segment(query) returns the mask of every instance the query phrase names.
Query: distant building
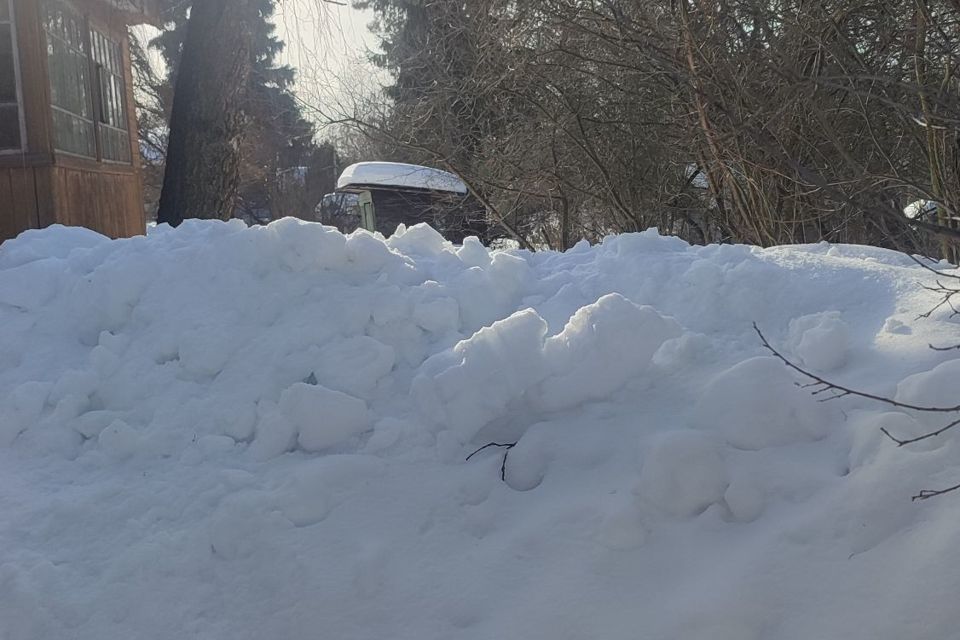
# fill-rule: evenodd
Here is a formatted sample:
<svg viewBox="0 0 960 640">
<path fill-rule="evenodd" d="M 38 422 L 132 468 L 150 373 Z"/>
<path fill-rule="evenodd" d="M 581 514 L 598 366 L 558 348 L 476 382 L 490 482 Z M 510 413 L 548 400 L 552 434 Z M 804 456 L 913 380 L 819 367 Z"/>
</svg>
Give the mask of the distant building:
<svg viewBox="0 0 960 640">
<path fill-rule="evenodd" d="M 55 223 L 88 227 L 113 238 L 145 233 L 145 226 L 127 26 L 151 21 L 157 14 L 151 0 L 0 0 L 0 242 L 30 228 L 41 228 Z"/>
<path fill-rule="evenodd" d="M 422 222 L 428 223 L 452 242 L 459 243 L 467 236 L 475 235 L 485 239 L 490 230 L 483 207 L 472 197 L 463 181 L 451 173 L 419 165 L 385 162 L 363 162 L 348 166 L 338 179 L 336 193 L 325 195 L 319 207 L 320 220 L 348 232 L 360 227 L 390 236 L 401 222 L 408 226 Z"/>
</svg>

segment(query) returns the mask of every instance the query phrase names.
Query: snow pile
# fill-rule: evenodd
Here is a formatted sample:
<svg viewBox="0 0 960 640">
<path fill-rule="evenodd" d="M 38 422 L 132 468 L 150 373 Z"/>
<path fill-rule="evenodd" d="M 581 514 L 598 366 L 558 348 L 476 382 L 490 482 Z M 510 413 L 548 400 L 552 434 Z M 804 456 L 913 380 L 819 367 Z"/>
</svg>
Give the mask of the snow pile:
<svg viewBox="0 0 960 640">
<path fill-rule="evenodd" d="M 914 323 L 937 299 L 917 285 L 933 277 L 904 256 L 878 249 L 824 244 L 764 250 L 741 246 L 692 247 L 654 232 L 609 238 L 596 248 L 580 244 L 564 254 L 489 251 L 472 238 L 456 248 L 425 225 L 400 230 L 388 240 L 360 230 L 347 237 L 320 225 L 283 220 L 266 227 L 197 222 L 115 242 L 88 231 L 58 227 L 26 234 L 0 246 L 0 608 L 0 639 L 52 638 L 492 638 L 950 638 L 960 619 L 948 602 L 959 534 L 953 497 L 911 503 L 915 492 L 958 482 L 954 433 L 898 450 L 879 430 L 914 437 L 945 421 L 851 398 L 824 403 L 797 386 L 797 376 L 762 348 L 753 321 L 787 357 L 820 374 L 909 403 L 953 406 L 960 359 L 926 345 L 960 342 L 960 335 L 945 314 Z"/>
</svg>

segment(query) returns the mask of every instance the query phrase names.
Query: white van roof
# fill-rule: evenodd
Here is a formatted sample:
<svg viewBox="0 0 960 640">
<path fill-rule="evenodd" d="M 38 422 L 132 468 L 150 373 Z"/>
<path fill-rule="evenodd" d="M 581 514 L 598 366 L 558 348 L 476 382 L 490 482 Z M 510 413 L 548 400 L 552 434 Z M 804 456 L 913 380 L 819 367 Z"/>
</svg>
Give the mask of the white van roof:
<svg viewBox="0 0 960 640">
<path fill-rule="evenodd" d="M 356 185 L 372 185 L 390 187 L 401 187 L 466 194 L 468 190 L 462 180 L 452 173 L 424 166 L 390 162 L 363 162 L 349 165 L 342 173 L 337 182 L 338 189 Z"/>
</svg>

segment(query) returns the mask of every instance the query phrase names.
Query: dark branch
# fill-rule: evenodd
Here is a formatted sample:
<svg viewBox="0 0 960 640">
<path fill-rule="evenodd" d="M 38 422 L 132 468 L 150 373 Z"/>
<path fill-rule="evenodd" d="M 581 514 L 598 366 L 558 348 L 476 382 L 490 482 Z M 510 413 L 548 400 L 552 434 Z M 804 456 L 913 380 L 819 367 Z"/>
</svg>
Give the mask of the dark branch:
<svg viewBox="0 0 960 640">
<path fill-rule="evenodd" d="M 928 344 L 929 348 L 935 351 L 942 351 L 940 352 L 947 351 L 956 350 L 960 349 L 960 344 L 943 347 L 937 347 L 932 344 Z"/>
<path fill-rule="evenodd" d="M 899 402 L 893 399 L 847 388 L 828 381 L 804 369 L 792 362 L 771 346 L 759 328 L 755 321 L 753 326 L 763 345 L 771 354 L 793 370 L 813 381 L 806 384 L 798 384 L 801 388 L 814 389 L 813 396 L 828 391 L 834 393 L 827 400 L 852 395 L 873 400 L 901 408 L 925 412 L 952 412 L 960 410 L 960 406 L 956 407 L 925 407 Z M 891 434 L 885 427 L 881 427 L 881 432 L 900 447 L 938 436 L 960 424 L 960 417 L 936 430 L 928 432 L 912 438 L 899 438 Z M 922 490 L 911 498 L 913 501 L 930 499 L 960 489 L 960 483 L 942 490 Z"/>
<path fill-rule="evenodd" d="M 465 461 L 469 461 L 476 454 L 490 447 L 495 447 L 504 448 L 504 452 L 501 467 L 501 480 L 505 482 L 505 467 L 510 448 L 511 450 L 518 442 L 506 443 L 501 443 L 491 442 L 474 451 L 466 457 Z"/>
<path fill-rule="evenodd" d="M 831 391 L 837 394 L 826 399 L 831 399 L 850 395 L 876 401 L 900 408 L 931 413 L 947 413 L 960 411 L 960 405 L 940 407 L 922 406 L 898 401 L 891 398 L 849 388 L 829 381 L 801 367 L 789 360 L 773 347 L 765 337 L 755 321 L 752 326 L 760 338 L 763 346 L 774 356 L 790 368 L 814 382 L 804 385 L 800 385 L 804 388 L 824 387 L 814 392 L 815 395 L 825 391 Z"/>
<path fill-rule="evenodd" d="M 960 484 L 958 484 L 941 490 L 923 490 L 911 497 L 912 501 L 920 501 L 925 500 L 951 492 L 960 489 Z"/>
</svg>

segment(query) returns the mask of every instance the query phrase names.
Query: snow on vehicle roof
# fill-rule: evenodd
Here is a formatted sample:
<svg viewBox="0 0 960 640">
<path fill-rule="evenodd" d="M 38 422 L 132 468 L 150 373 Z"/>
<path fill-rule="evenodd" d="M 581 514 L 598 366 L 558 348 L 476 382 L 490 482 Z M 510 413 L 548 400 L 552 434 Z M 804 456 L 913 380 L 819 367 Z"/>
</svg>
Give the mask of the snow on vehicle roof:
<svg viewBox="0 0 960 640">
<path fill-rule="evenodd" d="M 929 214 L 936 212 L 937 208 L 936 202 L 929 200 L 918 200 L 906 206 L 903 211 L 904 215 L 908 218 L 912 219 L 916 219 L 924 217 Z"/>
<path fill-rule="evenodd" d="M 433 168 L 418 165 L 390 162 L 362 162 L 349 165 L 339 177 L 337 184 L 338 189 L 353 185 L 372 185 L 413 188 L 466 194 L 468 190 L 465 184 L 454 174 Z"/>
</svg>

